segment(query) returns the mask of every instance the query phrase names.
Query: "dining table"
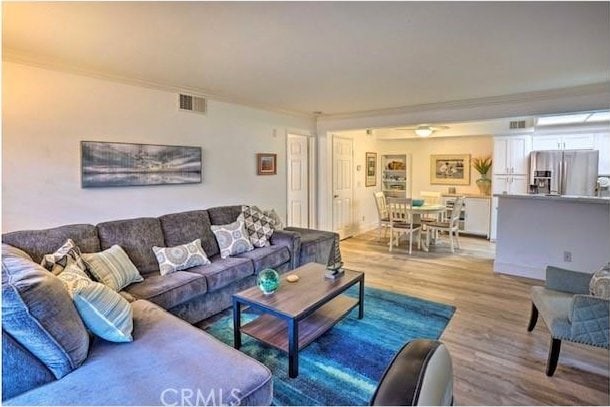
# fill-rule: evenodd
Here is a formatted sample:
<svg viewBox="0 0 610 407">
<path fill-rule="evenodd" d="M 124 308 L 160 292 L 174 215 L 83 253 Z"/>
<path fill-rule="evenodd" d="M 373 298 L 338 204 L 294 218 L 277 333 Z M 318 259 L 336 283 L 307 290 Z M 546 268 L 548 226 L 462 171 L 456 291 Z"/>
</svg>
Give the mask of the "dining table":
<svg viewBox="0 0 610 407">
<path fill-rule="evenodd" d="M 447 208 L 444 204 L 424 204 L 420 206 L 411 206 L 410 210 L 414 215 L 419 217 L 419 222 L 422 226 L 422 230 L 425 230 L 426 226 L 425 222 L 421 222 L 422 215 L 428 215 L 432 216 L 435 215 L 440 218 L 439 214 L 440 215 L 446 212 Z M 435 240 L 434 236 L 430 237 L 430 230 L 426 230 L 426 240 L 422 242 L 422 249 L 428 253 L 431 242 L 434 242 Z M 415 222 L 418 219 L 414 219 Z"/>
</svg>

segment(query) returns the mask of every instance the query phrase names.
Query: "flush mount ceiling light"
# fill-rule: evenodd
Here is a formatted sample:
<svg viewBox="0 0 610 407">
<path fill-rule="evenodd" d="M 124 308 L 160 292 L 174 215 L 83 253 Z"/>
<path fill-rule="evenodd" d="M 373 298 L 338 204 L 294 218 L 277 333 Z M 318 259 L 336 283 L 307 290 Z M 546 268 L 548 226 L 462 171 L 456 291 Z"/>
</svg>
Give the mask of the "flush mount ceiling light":
<svg viewBox="0 0 610 407">
<path fill-rule="evenodd" d="M 429 137 L 433 132 L 441 130 L 449 129 L 449 127 L 447 126 L 434 126 L 424 125 L 420 125 L 414 128 L 400 128 L 396 130 L 410 130 L 414 131 L 417 136 L 422 137 Z"/>
</svg>

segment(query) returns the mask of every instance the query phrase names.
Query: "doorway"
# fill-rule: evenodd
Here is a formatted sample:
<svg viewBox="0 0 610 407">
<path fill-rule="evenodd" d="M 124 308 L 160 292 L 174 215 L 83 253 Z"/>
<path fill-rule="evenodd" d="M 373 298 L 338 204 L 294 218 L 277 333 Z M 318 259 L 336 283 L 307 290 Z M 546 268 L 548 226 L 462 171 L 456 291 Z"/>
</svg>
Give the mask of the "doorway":
<svg viewBox="0 0 610 407">
<path fill-rule="evenodd" d="M 341 239 L 351 237 L 353 233 L 353 156 L 353 140 L 350 138 L 345 138 L 333 136 L 333 157 L 332 161 L 333 173 L 333 182 L 332 186 L 333 196 L 333 231 L 339 234 Z"/>
</svg>

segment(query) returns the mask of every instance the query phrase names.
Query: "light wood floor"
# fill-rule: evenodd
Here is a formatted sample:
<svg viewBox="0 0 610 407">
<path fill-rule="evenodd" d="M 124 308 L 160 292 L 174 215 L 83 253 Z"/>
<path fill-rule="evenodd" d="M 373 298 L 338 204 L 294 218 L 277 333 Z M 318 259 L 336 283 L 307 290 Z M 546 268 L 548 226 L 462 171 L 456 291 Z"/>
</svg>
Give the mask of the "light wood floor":
<svg viewBox="0 0 610 407">
<path fill-rule="evenodd" d="M 365 271 L 367 285 L 456 306 L 457 310 L 441 338 L 451 351 L 454 367 L 454 388 L 456 403 L 460 405 L 609 405 L 609 351 L 563 342 L 556 374 L 550 378 L 544 374 L 550 336 L 541 318 L 532 334 L 526 331 L 530 311 L 529 288 L 542 282 L 496 274 L 492 270 L 495 247 L 484 238 L 462 237 L 462 249 L 451 254 L 447 240 L 439 242 L 428 254 L 415 249 L 410 256 L 404 245 L 390 253 L 387 249 L 387 240 L 377 241 L 377 232 L 371 232 L 341 241 L 342 256 L 347 268 Z"/>
</svg>

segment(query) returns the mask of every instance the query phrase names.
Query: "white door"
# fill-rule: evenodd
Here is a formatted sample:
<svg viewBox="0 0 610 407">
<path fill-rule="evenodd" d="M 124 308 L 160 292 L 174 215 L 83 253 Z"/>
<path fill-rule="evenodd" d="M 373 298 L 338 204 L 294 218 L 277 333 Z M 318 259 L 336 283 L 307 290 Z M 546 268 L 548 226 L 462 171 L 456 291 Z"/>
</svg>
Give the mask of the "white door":
<svg viewBox="0 0 610 407">
<path fill-rule="evenodd" d="M 308 137 L 302 135 L 288 134 L 287 139 L 287 225 L 295 227 L 309 228 L 309 198 L 308 193 L 309 189 L 308 176 Z"/>
<path fill-rule="evenodd" d="M 509 147 L 510 155 L 510 174 L 528 174 L 529 170 L 529 154 L 528 141 L 526 137 L 515 137 L 510 139 L 510 149 Z"/>
<path fill-rule="evenodd" d="M 353 194 L 353 140 L 334 136 L 333 139 L 333 231 L 339 233 L 341 239 L 351 236 L 353 219 L 352 218 Z"/>
<path fill-rule="evenodd" d="M 494 138 L 493 164 L 493 174 L 508 174 L 509 172 L 508 156 L 509 152 L 509 140 L 506 138 Z"/>
<path fill-rule="evenodd" d="M 563 148 L 567 150 L 578 149 L 593 149 L 595 144 L 595 138 L 594 134 L 584 134 L 580 135 L 571 135 L 563 137 Z"/>
</svg>

